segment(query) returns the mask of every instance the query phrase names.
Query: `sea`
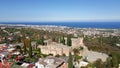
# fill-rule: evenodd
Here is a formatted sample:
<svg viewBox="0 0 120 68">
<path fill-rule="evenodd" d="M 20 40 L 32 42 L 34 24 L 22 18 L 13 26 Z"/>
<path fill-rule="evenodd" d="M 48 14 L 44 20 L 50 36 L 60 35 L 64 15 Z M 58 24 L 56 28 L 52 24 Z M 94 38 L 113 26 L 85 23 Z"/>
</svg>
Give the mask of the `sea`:
<svg viewBox="0 0 120 68">
<path fill-rule="evenodd" d="M 100 28 L 113 29 L 120 29 L 120 22 L 0 22 L 0 24 L 17 24 L 30 25 L 49 25 L 60 26 L 64 26 L 78 28 Z"/>
</svg>

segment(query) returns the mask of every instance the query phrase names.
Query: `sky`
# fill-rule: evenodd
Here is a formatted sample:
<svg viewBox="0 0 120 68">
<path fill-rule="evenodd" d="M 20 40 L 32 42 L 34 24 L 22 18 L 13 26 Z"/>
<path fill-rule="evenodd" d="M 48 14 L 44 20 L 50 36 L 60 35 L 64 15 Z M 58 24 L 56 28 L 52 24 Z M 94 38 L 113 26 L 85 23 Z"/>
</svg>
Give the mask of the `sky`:
<svg viewBox="0 0 120 68">
<path fill-rule="evenodd" d="M 98 21 L 120 21 L 120 0 L 0 0 L 0 22 L 44 22 L 59 21 L 57 22 L 66 21 Z"/>
</svg>

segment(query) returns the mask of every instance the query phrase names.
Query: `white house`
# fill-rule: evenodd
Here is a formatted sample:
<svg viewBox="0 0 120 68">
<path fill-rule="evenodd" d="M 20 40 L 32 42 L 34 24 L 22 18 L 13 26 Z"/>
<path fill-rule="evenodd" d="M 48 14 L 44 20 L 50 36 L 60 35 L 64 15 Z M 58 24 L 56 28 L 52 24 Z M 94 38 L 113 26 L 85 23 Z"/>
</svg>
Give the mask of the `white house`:
<svg viewBox="0 0 120 68">
<path fill-rule="evenodd" d="M 52 57 L 48 57 L 44 58 L 40 58 L 38 62 L 35 63 L 35 67 L 38 68 L 57 68 L 63 64 L 64 62 L 64 60 L 60 58 Z"/>
<path fill-rule="evenodd" d="M 88 65 L 89 63 L 84 61 L 80 61 L 79 66 L 80 67 L 84 66 L 82 67 L 84 67 Z"/>
</svg>

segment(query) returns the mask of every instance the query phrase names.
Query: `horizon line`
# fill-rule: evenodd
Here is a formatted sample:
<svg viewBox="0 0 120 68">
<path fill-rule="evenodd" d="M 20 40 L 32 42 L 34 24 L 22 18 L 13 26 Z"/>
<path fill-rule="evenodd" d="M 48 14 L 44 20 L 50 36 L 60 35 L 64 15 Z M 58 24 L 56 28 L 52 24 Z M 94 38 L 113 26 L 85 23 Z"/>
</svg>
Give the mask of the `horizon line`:
<svg viewBox="0 0 120 68">
<path fill-rule="evenodd" d="M 65 22 L 68 23 L 66 22 L 70 23 L 75 22 L 73 23 L 77 22 L 76 23 L 89 22 L 120 22 L 120 21 L 0 21 L 0 23 L 31 23 L 29 22 L 33 23 L 31 22 L 38 23 L 60 23 Z"/>
</svg>

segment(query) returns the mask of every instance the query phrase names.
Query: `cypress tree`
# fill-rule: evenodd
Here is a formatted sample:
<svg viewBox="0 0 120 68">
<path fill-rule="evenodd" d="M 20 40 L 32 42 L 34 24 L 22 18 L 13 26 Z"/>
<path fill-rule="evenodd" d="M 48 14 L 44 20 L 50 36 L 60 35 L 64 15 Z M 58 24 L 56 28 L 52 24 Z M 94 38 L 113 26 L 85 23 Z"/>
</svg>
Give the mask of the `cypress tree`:
<svg viewBox="0 0 120 68">
<path fill-rule="evenodd" d="M 60 38 L 60 43 L 61 43 L 65 45 L 65 41 L 64 36 Z"/>
<path fill-rule="evenodd" d="M 62 43 L 62 37 L 60 37 L 60 43 Z"/>
<path fill-rule="evenodd" d="M 68 68 L 73 68 L 73 59 L 71 53 L 69 51 L 69 55 L 68 64 Z"/>
<path fill-rule="evenodd" d="M 70 35 L 68 35 L 67 38 L 67 45 L 70 46 L 71 46 L 72 43 Z"/>
<path fill-rule="evenodd" d="M 65 46 L 65 40 L 63 35 L 63 43 Z"/>
<path fill-rule="evenodd" d="M 29 57 L 32 57 L 32 48 L 31 43 L 31 39 L 29 39 Z"/>
<path fill-rule="evenodd" d="M 38 44 L 38 42 L 36 42 L 35 50 L 36 48 L 37 50 Z"/>
<path fill-rule="evenodd" d="M 44 45 L 44 37 L 42 35 L 41 40 L 41 45 Z"/>
<path fill-rule="evenodd" d="M 100 36 L 100 43 L 101 47 L 103 44 L 102 40 L 102 36 Z"/>
<path fill-rule="evenodd" d="M 26 47 L 25 40 L 23 40 L 24 46 L 23 45 L 24 52 L 25 54 L 27 50 Z"/>
</svg>

